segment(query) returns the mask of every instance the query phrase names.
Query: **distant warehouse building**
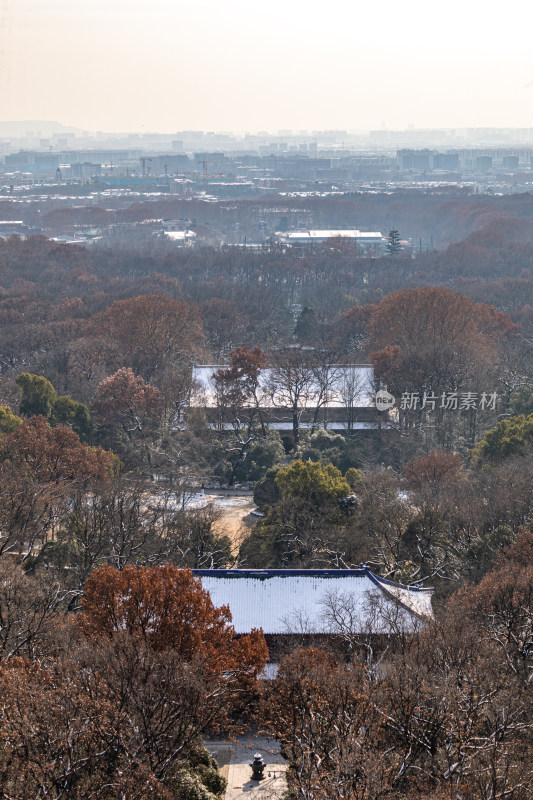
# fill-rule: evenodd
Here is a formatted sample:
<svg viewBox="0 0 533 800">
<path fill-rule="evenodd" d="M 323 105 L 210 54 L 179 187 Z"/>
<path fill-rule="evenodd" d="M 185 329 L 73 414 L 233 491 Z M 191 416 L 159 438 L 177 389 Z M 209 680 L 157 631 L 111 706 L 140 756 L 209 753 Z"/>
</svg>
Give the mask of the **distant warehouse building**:
<svg viewBox="0 0 533 800">
<path fill-rule="evenodd" d="M 320 230 L 310 229 L 299 229 L 290 231 L 274 233 L 275 239 L 279 244 L 291 246 L 309 247 L 322 245 L 331 240 L 342 240 L 360 246 L 362 252 L 372 255 L 379 255 L 385 248 L 386 241 L 381 232 L 364 232 L 354 229 L 324 229 Z"/>
</svg>

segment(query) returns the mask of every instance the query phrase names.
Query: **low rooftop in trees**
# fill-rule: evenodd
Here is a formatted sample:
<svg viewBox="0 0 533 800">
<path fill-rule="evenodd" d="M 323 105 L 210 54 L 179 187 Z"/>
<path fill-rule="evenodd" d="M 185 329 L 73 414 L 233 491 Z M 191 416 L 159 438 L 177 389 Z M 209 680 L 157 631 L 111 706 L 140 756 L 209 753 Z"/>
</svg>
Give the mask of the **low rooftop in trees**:
<svg viewBox="0 0 533 800">
<path fill-rule="evenodd" d="M 254 628 L 261 628 L 265 634 L 278 635 L 290 634 L 333 635 L 341 632 L 338 619 L 341 612 L 352 627 L 351 634 L 388 634 L 403 630 L 412 630 L 423 621 L 432 617 L 432 589 L 423 589 L 392 582 L 376 575 L 365 565 L 359 569 L 289 570 L 272 569 L 260 570 L 235 569 L 231 570 L 193 570 L 193 574 L 201 579 L 203 588 L 208 591 L 215 606 L 228 605 L 231 612 L 234 626 L 238 634 L 248 633 Z"/>
<path fill-rule="evenodd" d="M 374 373 L 372 365 L 330 365 L 326 375 L 322 376 L 323 386 L 311 369 L 307 369 L 307 378 L 302 380 L 301 401 L 307 408 L 313 408 L 320 404 L 323 408 L 374 408 Z M 192 369 L 193 390 L 191 396 L 191 406 L 196 407 L 213 408 L 217 407 L 217 396 L 213 376 L 217 371 L 229 369 L 229 365 L 197 365 Z M 282 386 L 276 384 L 275 369 L 267 368 L 261 371 L 258 393 L 262 408 L 283 408 L 286 404 L 285 393 Z M 248 405 L 253 406 L 251 400 Z"/>
<path fill-rule="evenodd" d="M 367 246 L 373 245 L 380 249 L 382 248 L 385 240 L 381 232 L 365 232 L 355 229 L 334 229 L 330 230 L 324 229 L 320 230 L 312 229 L 299 229 L 301 230 L 280 231 L 273 234 L 281 244 L 298 245 L 313 245 L 322 244 L 332 239 L 341 239 Z"/>
</svg>

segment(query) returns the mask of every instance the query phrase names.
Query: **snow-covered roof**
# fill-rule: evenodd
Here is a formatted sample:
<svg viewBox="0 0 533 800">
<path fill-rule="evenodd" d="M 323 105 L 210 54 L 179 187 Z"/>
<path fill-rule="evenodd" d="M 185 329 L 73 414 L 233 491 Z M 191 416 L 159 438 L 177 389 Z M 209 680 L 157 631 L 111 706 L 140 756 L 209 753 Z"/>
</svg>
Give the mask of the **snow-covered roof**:
<svg viewBox="0 0 533 800">
<path fill-rule="evenodd" d="M 177 241 L 183 241 L 190 240 L 196 237 L 196 233 L 194 231 L 176 230 L 165 230 L 164 233 L 165 237 Z"/>
<path fill-rule="evenodd" d="M 333 365 L 329 367 L 327 397 L 326 402 L 321 404 L 324 408 L 362 408 L 374 406 L 374 376 L 373 367 L 369 365 Z M 193 367 L 192 376 L 194 388 L 190 405 L 214 408 L 217 404 L 213 378 L 213 374 L 219 370 L 229 369 L 229 365 L 199 365 Z M 258 393 L 261 399 L 261 406 L 267 408 L 283 408 L 287 405 L 281 390 L 272 392 L 273 369 L 266 368 L 260 372 Z M 309 370 L 306 384 L 301 394 L 301 402 L 304 407 L 313 408 L 319 403 L 320 390 L 318 382 Z"/>
<path fill-rule="evenodd" d="M 333 607 L 342 613 L 352 633 L 391 633 L 398 630 L 410 630 L 417 626 L 420 621 L 432 617 L 431 590 L 397 584 L 376 576 L 366 567 L 353 570 L 193 570 L 193 574 L 201 579 L 203 588 L 208 591 L 215 606 L 229 605 L 235 631 L 240 634 L 248 633 L 254 628 L 261 628 L 265 634 L 305 633 L 310 634 L 333 634 L 342 632 L 332 612 Z"/>
<path fill-rule="evenodd" d="M 378 242 L 383 240 L 382 232 L 362 232 L 356 229 L 337 229 L 333 230 L 325 229 L 302 229 L 282 232 L 276 232 L 275 235 L 284 241 L 289 242 L 320 242 L 325 241 L 331 238 L 339 238 L 374 241 Z"/>
<path fill-rule="evenodd" d="M 319 420 L 316 422 L 299 422 L 299 430 L 311 430 L 326 429 L 330 431 L 346 432 L 349 428 L 350 431 L 359 430 L 380 430 L 380 424 L 372 422 L 337 422 Z M 272 430 L 283 431 L 293 431 L 293 422 L 276 422 L 268 421 L 268 428 Z M 234 431 L 234 423 L 216 423 L 209 423 L 208 427 L 212 430 L 223 430 Z"/>
</svg>

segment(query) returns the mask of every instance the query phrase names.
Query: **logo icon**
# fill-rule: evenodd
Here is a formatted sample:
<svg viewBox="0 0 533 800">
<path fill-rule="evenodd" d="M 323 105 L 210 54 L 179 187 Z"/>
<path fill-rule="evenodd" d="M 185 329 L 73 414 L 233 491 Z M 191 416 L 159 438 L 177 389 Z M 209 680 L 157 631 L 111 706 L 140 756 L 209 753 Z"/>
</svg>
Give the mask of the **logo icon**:
<svg viewBox="0 0 533 800">
<path fill-rule="evenodd" d="M 390 409 L 394 406 L 395 401 L 395 397 L 386 390 L 382 389 L 376 392 L 375 399 L 375 404 L 378 411 L 386 411 Z"/>
</svg>

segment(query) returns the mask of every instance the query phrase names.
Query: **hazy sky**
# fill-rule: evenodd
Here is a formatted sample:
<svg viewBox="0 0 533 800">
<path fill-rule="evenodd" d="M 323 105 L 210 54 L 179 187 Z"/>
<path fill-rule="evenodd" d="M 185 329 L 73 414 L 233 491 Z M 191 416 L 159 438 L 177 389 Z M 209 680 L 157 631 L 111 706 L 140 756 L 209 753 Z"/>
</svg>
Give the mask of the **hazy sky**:
<svg viewBox="0 0 533 800">
<path fill-rule="evenodd" d="M 533 127 L 533 49 L 531 45 L 532 11 L 527 2 L 509 1 L 492 5 L 476 0 L 421 1 L 287 0 L 65 0 L 0 0 L 0 117 L 3 121 L 32 119 L 55 120 L 89 130 L 170 132 L 183 129 L 250 131 L 288 129 L 348 129 L 476 126 Z"/>
</svg>

